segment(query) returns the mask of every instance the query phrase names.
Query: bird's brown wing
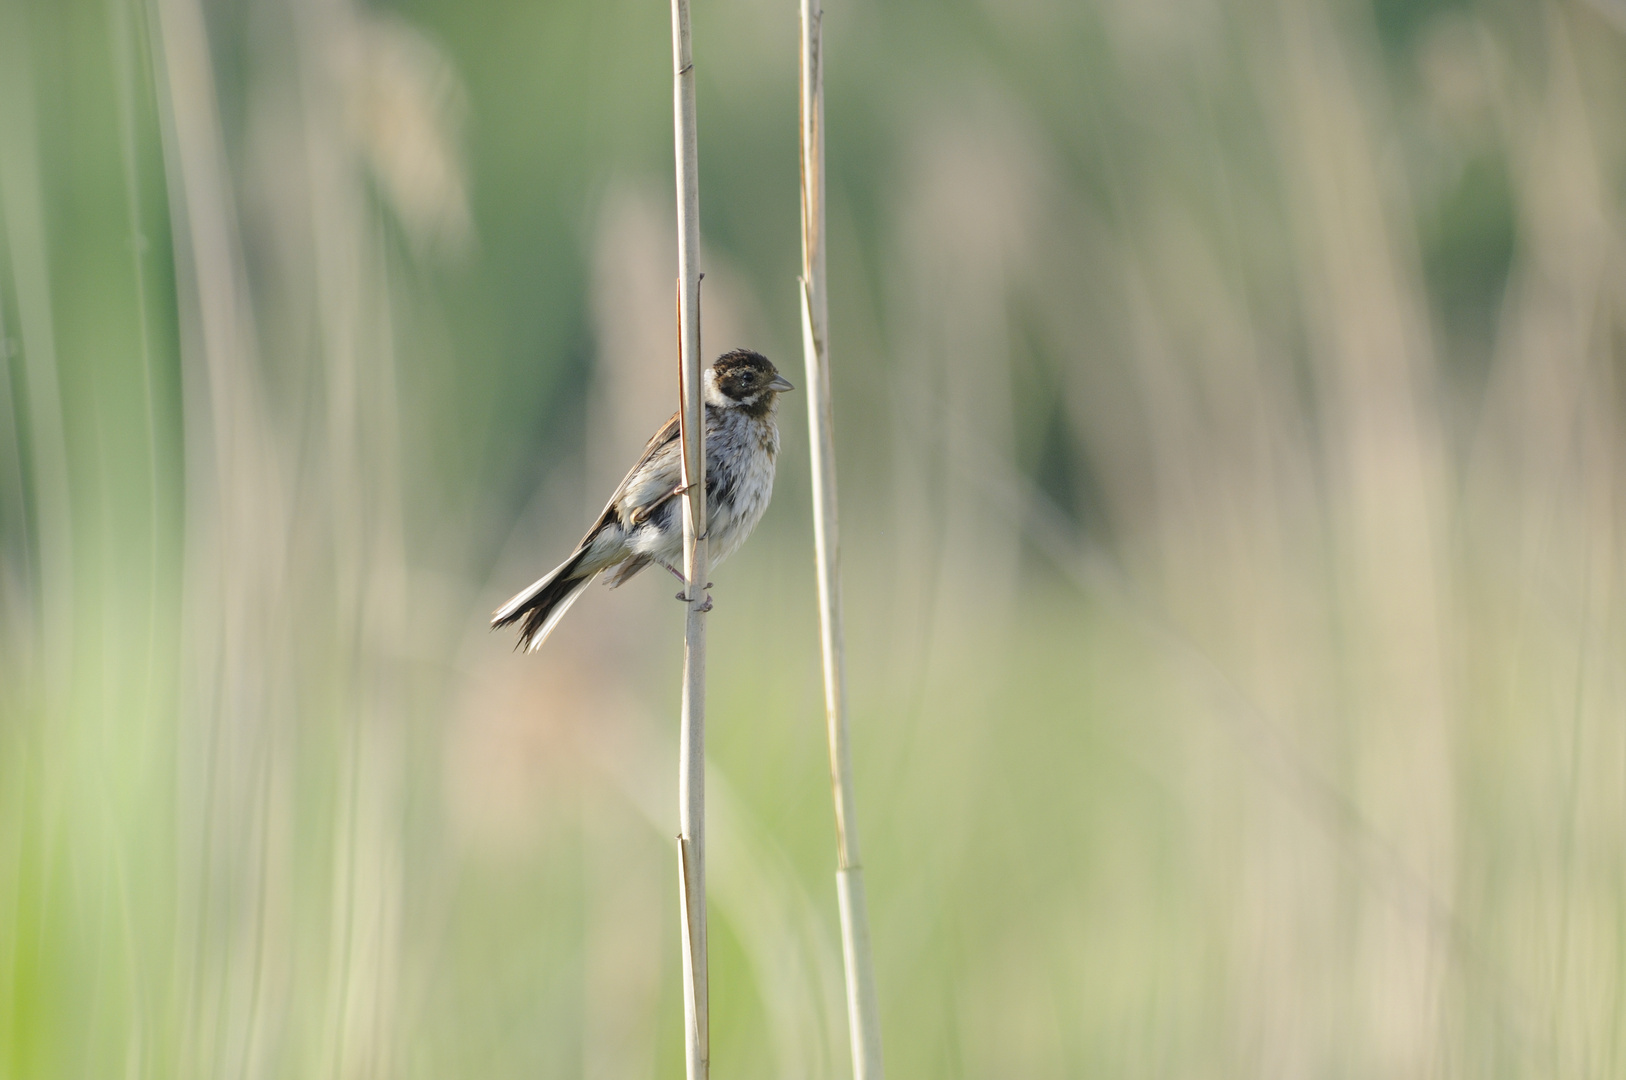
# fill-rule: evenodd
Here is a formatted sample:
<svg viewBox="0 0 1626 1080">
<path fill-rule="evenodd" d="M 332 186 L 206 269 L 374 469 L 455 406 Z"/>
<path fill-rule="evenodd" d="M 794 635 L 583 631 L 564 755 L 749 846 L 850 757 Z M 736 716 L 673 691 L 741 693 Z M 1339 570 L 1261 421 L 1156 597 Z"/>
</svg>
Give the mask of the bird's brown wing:
<svg viewBox="0 0 1626 1080">
<path fill-rule="evenodd" d="M 636 462 L 631 468 L 610 497 L 605 507 L 579 546 L 583 546 L 611 520 L 618 517 L 616 506 L 626 492 L 635 475 L 661 450 L 678 439 L 680 430 L 679 415 L 675 412 L 650 439 Z"/>
</svg>

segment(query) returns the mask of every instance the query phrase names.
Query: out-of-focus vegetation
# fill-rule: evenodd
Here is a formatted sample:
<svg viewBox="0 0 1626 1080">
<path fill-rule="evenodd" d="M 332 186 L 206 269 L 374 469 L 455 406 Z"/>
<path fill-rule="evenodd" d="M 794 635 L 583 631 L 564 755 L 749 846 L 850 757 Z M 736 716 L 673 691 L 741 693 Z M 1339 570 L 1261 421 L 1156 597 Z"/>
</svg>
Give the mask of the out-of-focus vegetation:
<svg viewBox="0 0 1626 1080">
<path fill-rule="evenodd" d="M 826 8 L 832 324 L 857 765 L 888 1063 L 892 1076 L 1613 1077 L 1626 1070 L 1626 602 L 1622 598 L 1626 444 L 1626 9 L 1619 2 L 891 0 Z M 674 399 L 669 21 L 663 5 L 495 0 L 0 0 L 0 1077 L 642 1077 L 680 1070 L 674 790 L 680 611 L 660 574 L 587 599 L 536 658 L 485 631 L 486 611 L 557 560 Z M 847 1070 L 800 400 L 790 399 L 778 499 L 756 539 L 717 573 L 711 647 L 713 1055 L 717 1076 L 837 1077 Z M 707 351 L 751 344 L 796 370 L 795 5 L 696 2 Z"/>
</svg>

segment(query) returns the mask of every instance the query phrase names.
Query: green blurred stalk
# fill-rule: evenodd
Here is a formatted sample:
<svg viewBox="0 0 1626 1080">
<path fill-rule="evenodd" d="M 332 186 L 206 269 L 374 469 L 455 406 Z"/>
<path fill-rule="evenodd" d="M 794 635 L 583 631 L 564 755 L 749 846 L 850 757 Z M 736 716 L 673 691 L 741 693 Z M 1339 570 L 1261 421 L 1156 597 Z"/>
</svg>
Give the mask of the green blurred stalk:
<svg viewBox="0 0 1626 1080">
<path fill-rule="evenodd" d="M 141 11 L 124 0 L 77 0 L 49 5 L 0 0 L 0 369 L 8 385 L 0 405 L 0 552 L 7 578 L 0 596 L 0 815 L 0 1076 L 150 1075 L 168 1052 L 175 883 L 172 806 L 179 568 L 180 446 L 167 421 L 178 411 L 168 248 L 150 74 L 143 60 Z"/>
</svg>

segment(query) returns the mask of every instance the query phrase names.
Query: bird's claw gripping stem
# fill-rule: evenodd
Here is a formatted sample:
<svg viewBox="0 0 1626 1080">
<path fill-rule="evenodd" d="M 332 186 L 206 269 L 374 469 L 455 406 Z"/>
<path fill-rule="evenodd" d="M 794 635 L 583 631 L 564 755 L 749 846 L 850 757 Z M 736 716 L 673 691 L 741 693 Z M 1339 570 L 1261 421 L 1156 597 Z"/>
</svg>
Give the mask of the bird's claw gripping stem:
<svg viewBox="0 0 1626 1080">
<path fill-rule="evenodd" d="M 713 607 L 713 601 L 708 591 L 702 604 L 697 610 L 702 613 L 709 612 Z M 681 591 L 674 595 L 678 601 L 686 603 L 690 600 L 685 592 Z M 708 582 L 705 587 L 708 590 L 713 587 L 714 583 Z"/>
</svg>

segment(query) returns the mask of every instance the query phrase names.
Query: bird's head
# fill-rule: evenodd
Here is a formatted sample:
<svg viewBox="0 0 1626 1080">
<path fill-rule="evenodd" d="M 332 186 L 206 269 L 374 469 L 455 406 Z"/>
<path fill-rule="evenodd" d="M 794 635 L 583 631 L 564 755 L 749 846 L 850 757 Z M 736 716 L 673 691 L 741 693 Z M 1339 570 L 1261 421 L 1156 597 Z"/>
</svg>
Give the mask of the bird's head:
<svg viewBox="0 0 1626 1080">
<path fill-rule="evenodd" d="M 705 398 L 708 404 L 726 408 L 745 408 L 757 416 L 771 411 L 778 393 L 794 389 L 793 385 L 781 375 L 767 358 L 754 350 L 736 349 L 719 356 L 705 376 L 706 386 Z"/>
</svg>

